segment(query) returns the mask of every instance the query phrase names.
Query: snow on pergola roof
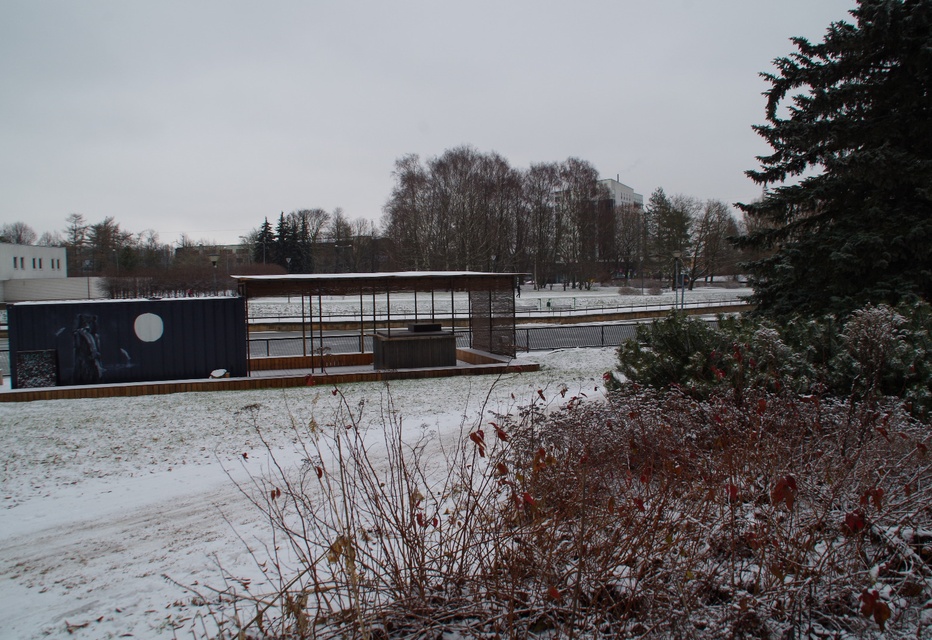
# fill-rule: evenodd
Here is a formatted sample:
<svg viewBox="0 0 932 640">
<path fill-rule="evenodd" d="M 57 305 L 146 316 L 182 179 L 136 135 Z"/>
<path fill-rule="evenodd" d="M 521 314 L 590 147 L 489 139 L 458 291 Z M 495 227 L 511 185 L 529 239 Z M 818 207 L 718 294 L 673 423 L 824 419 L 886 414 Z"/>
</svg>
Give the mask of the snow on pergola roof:
<svg viewBox="0 0 932 640">
<path fill-rule="evenodd" d="M 267 275 L 232 275 L 238 282 L 241 295 L 248 298 L 270 296 L 293 295 L 343 295 L 407 291 L 434 291 L 441 290 L 464 291 L 500 291 L 513 289 L 516 279 L 527 275 L 522 273 L 476 272 L 465 271 L 409 271 L 401 272 Z"/>
</svg>

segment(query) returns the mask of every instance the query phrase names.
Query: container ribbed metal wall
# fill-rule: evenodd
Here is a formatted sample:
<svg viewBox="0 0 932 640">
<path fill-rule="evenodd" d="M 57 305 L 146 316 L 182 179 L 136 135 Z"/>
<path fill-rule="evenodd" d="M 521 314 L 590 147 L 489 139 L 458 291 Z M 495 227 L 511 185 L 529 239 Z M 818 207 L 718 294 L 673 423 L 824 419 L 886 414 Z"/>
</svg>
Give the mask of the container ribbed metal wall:
<svg viewBox="0 0 932 640">
<path fill-rule="evenodd" d="M 98 384 L 208 378 L 213 370 L 224 369 L 232 376 L 248 376 L 246 317 L 245 299 L 228 297 L 154 300 L 120 300 L 95 302 L 21 303 L 9 306 L 9 338 L 13 384 L 16 389 L 16 353 L 54 349 L 57 364 L 57 385 Z"/>
</svg>

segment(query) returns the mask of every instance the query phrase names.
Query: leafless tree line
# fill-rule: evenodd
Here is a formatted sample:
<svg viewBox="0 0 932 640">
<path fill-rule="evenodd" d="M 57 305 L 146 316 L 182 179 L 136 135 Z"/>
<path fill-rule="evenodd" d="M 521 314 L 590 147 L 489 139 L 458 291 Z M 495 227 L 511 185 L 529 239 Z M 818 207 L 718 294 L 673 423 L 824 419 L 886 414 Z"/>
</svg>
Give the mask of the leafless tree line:
<svg viewBox="0 0 932 640">
<path fill-rule="evenodd" d="M 668 275 L 674 252 L 682 256 L 691 280 L 733 271 L 734 255 L 726 238 L 739 232 L 729 206 L 719 201 L 702 202 L 682 195 L 669 198 L 658 189 L 647 208 L 631 205 L 616 206 L 591 163 L 573 157 L 562 162 L 532 164 L 527 170 L 515 169 L 497 153 L 482 153 L 464 145 L 422 162 L 418 155 L 407 155 L 396 161 L 394 189 L 384 209 L 383 233 L 391 242 L 395 264 L 400 268 L 415 270 L 468 270 L 511 271 L 530 274 L 539 286 L 560 281 L 574 287 L 648 274 L 659 278 Z"/>
</svg>

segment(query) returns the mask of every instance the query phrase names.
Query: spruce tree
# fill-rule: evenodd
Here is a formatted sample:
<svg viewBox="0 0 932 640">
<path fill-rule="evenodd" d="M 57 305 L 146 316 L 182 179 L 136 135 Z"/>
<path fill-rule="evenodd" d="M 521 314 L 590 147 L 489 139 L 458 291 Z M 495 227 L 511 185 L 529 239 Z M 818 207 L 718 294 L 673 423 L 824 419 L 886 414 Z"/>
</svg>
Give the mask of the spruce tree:
<svg viewBox="0 0 932 640">
<path fill-rule="evenodd" d="M 254 262 L 264 264 L 273 263 L 273 256 L 276 238 L 271 225 L 266 217 L 259 229 L 253 249 L 253 258 Z"/>
<path fill-rule="evenodd" d="M 760 202 L 737 205 L 759 224 L 758 230 L 738 239 L 739 246 L 772 250 L 769 255 L 748 265 L 758 310 L 776 316 L 830 312 L 845 313 L 868 302 L 895 304 L 903 300 L 932 299 L 932 0 L 860 0 L 851 14 L 855 23 L 839 22 L 831 24 L 822 42 L 814 45 L 804 38 L 792 38 L 797 52 L 775 60 L 776 72 L 761 75 L 768 81 L 766 123 L 754 128 L 773 147 L 773 154 L 759 157 L 760 168 L 746 173 L 766 190 Z"/>
</svg>

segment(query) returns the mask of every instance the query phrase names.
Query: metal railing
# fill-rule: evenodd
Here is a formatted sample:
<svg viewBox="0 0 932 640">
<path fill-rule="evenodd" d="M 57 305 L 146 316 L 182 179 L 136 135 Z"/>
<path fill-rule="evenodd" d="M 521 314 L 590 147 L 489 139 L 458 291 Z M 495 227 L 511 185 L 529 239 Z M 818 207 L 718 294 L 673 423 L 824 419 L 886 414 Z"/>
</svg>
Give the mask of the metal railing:
<svg viewBox="0 0 932 640">
<path fill-rule="evenodd" d="M 672 301 L 645 304 L 611 305 L 602 304 L 594 305 L 583 299 L 561 297 L 550 300 L 540 299 L 534 305 L 523 305 L 520 301 L 516 301 L 515 314 L 517 320 L 531 320 L 556 316 L 560 317 L 647 312 L 658 312 L 671 309 L 675 306 Z M 316 323 L 322 319 L 325 323 L 340 322 L 360 322 L 360 310 L 348 310 L 315 312 L 304 317 L 304 321 Z M 301 322 L 302 316 L 295 314 L 250 314 L 249 320 L 250 324 L 271 324 Z M 745 303 L 740 297 L 718 300 L 690 300 L 678 306 L 683 309 L 710 308 L 726 307 Z M 416 315 L 413 309 L 401 309 L 390 314 L 391 320 L 402 322 L 429 317 L 431 313 L 420 309 Z M 377 308 L 374 319 L 376 323 L 383 323 L 389 318 L 389 314 Z M 373 313 L 370 308 L 362 312 L 362 322 L 373 323 Z M 468 307 L 456 307 L 456 318 L 466 318 L 469 314 Z M 447 307 L 434 315 L 438 319 L 450 319 L 450 312 Z"/>
<path fill-rule="evenodd" d="M 581 325 L 554 326 L 531 328 L 516 328 L 516 345 L 520 351 L 550 350 L 562 348 L 585 348 L 615 346 L 619 346 L 627 339 L 635 337 L 637 324 L 625 324 Z"/>
<path fill-rule="evenodd" d="M 637 324 L 633 323 L 618 324 L 554 326 L 515 328 L 515 349 L 520 352 L 566 348 L 589 348 L 619 346 L 627 339 L 635 337 Z M 306 343 L 306 354 L 330 353 L 335 354 L 360 353 L 360 335 L 324 335 L 323 340 L 318 336 L 304 338 L 298 337 L 275 337 L 251 338 L 249 342 L 249 357 L 277 357 L 303 355 L 302 340 Z M 471 338 L 469 330 L 456 330 L 456 347 L 465 348 L 469 346 Z M 363 351 L 372 352 L 372 335 L 365 335 L 363 339 Z"/>
<path fill-rule="evenodd" d="M 324 335 L 322 341 L 319 336 L 297 337 L 285 337 L 249 338 L 249 357 L 276 357 L 324 354 L 346 354 L 373 351 L 371 334 L 366 336 L 343 334 L 345 335 Z M 465 348 L 470 344 L 469 330 L 456 330 L 456 347 Z M 360 349 L 360 341 L 362 337 L 363 349 Z M 307 348 L 301 345 L 303 340 Z"/>
</svg>

